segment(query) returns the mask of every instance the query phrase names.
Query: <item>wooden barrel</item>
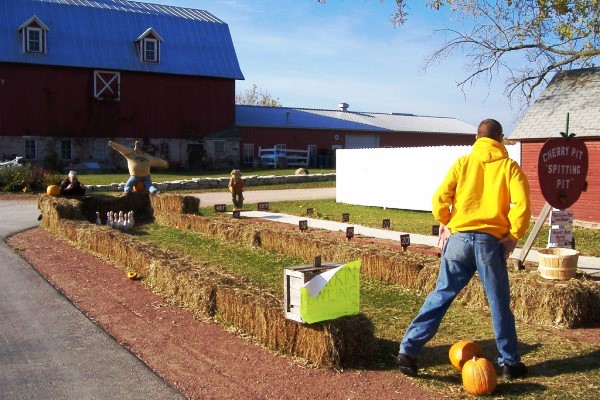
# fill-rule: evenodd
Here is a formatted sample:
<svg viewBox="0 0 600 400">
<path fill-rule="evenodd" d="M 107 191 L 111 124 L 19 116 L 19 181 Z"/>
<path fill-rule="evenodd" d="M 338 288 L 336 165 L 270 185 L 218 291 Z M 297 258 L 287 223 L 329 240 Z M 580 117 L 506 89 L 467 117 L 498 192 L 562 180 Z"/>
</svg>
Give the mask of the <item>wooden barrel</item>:
<svg viewBox="0 0 600 400">
<path fill-rule="evenodd" d="M 560 280 L 566 280 L 576 277 L 576 272 L 579 253 L 573 249 L 557 248 L 549 248 L 538 251 L 539 263 L 538 270 L 541 276 L 547 279 Z"/>
</svg>

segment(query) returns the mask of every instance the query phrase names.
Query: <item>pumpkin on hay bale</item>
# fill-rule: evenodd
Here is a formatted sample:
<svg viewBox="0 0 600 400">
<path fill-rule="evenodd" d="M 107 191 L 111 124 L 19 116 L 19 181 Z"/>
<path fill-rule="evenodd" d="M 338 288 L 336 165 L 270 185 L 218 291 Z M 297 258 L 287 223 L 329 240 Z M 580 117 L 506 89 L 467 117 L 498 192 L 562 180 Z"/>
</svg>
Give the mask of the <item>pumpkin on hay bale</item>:
<svg viewBox="0 0 600 400">
<path fill-rule="evenodd" d="M 47 195 L 54 196 L 59 196 L 61 193 L 61 188 L 57 185 L 56 185 L 52 184 L 54 185 L 49 185 L 47 188 Z"/>
<path fill-rule="evenodd" d="M 143 181 L 139 181 L 133 186 L 132 191 L 135 192 L 142 193 L 146 192 L 146 189 Z"/>
</svg>

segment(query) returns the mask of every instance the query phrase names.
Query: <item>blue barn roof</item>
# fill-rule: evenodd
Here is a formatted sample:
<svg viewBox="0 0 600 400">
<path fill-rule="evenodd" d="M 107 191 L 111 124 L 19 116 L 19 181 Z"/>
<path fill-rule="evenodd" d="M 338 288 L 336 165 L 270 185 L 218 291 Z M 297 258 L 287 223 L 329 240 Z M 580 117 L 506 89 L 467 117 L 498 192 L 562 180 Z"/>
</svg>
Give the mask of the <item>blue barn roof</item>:
<svg viewBox="0 0 600 400">
<path fill-rule="evenodd" d="M 124 0 L 1 0 L 0 5 L 0 62 L 8 62 L 103 69 L 204 76 L 237 79 L 244 79 L 236 55 L 228 25 L 207 11 Z M 47 28 L 47 50 L 45 54 L 28 53 L 23 51 L 19 28 L 34 16 Z M 150 28 L 160 39 L 160 63 L 142 61 L 134 43 Z"/>
</svg>

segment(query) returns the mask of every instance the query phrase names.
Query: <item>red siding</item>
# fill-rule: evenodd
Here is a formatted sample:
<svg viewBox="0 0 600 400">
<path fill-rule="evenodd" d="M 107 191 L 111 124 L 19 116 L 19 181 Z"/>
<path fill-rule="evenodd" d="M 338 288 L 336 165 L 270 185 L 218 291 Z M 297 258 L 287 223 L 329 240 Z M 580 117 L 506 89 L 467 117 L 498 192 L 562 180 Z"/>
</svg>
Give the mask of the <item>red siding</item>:
<svg viewBox="0 0 600 400">
<path fill-rule="evenodd" d="M 586 145 L 588 150 L 589 162 L 587 178 L 588 188 L 586 192 L 583 192 L 578 200 L 570 209 L 574 214 L 574 219 L 580 221 L 600 223 L 600 140 L 585 140 Z M 545 141 L 539 142 L 522 142 L 522 166 L 529 179 L 531 188 L 531 197 L 533 216 L 537 217 L 546 201 L 542 196 L 538 178 L 538 160 L 540 151 Z"/>
<path fill-rule="evenodd" d="M 98 100 L 93 97 L 93 69 L 81 69 L 0 63 L 0 136 L 18 136 L 27 135 L 75 137 L 132 137 L 157 138 L 201 138 L 204 134 L 235 124 L 235 80 L 229 79 L 131 72 L 121 71 L 121 101 Z"/>
</svg>

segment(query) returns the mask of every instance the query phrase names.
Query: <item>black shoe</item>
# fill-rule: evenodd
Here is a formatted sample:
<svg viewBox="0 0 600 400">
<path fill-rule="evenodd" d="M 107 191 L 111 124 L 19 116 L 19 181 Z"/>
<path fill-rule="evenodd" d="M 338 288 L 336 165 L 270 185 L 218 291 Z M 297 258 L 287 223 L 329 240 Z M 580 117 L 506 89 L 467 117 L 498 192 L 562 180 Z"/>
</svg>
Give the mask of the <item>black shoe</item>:
<svg viewBox="0 0 600 400">
<path fill-rule="evenodd" d="M 417 366 L 415 358 L 409 356 L 402 353 L 400 353 L 397 358 L 397 362 L 399 367 L 399 371 L 404 374 L 408 376 L 417 376 L 418 372 L 417 371 Z"/>
<path fill-rule="evenodd" d="M 501 369 L 502 369 L 502 378 L 510 380 L 517 378 L 523 377 L 523 376 L 527 375 L 528 371 L 527 367 L 521 362 L 512 366 L 510 365 L 504 364 Z"/>
</svg>

